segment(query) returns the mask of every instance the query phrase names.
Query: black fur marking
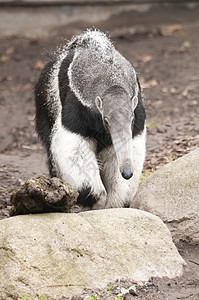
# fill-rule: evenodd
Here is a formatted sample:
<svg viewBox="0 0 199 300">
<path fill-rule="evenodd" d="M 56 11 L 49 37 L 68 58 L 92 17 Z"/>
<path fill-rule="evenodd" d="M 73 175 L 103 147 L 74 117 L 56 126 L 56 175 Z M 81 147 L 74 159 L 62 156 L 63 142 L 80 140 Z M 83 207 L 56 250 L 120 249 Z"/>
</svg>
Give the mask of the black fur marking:
<svg viewBox="0 0 199 300">
<path fill-rule="evenodd" d="M 59 87 L 60 97 L 62 104 L 62 123 L 64 127 L 68 129 L 72 132 L 77 133 L 85 137 L 90 137 L 96 139 L 97 143 L 97 150 L 98 152 L 112 143 L 110 135 L 105 129 L 102 120 L 100 113 L 92 110 L 87 107 L 83 106 L 83 104 L 79 101 L 71 90 L 69 86 L 69 81 L 67 73 L 69 65 L 73 57 L 72 53 L 70 56 L 64 59 L 61 65 L 59 76 Z"/>
<path fill-rule="evenodd" d="M 35 92 L 34 90 L 35 96 L 36 116 L 35 120 L 36 124 L 36 129 L 37 133 L 43 144 L 46 148 L 48 156 L 48 163 L 50 175 L 52 177 L 56 176 L 56 172 L 53 169 L 51 158 L 50 149 L 50 136 L 53 125 L 55 121 L 53 117 L 53 115 L 49 110 L 47 106 L 48 86 L 49 79 L 51 70 L 53 66 L 54 62 L 55 61 L 50 61 L 45 67 L 43 70 L 35 87 Z"/>
<path fill-rule="evenodd" d="M 87 187 L 88 188 L 84 188 L 80 191 L 79 192 L 78 190 L 79 194 L 77 201 L 77 205 L 82 205 L 84 207 L 90 207 L 90 208 L 100 199 L 96 199 L 91 193 L 91 188 Z"/>
<path fill-rule="evenodd" d="M 139 87 L 138 98 L 138 104 L 134 111 L 135 118 L 134 119 L 133 129 L 132 134 L 133 138 L 138 135 L 143 131 L 145 123 L 146 116 L 144 107 L 141 93 L 141 89 L 138 77 L 137 75 L 137 82 Z"/>
<path fill-rule="evenodd" d="M 49 139 L 52 127 L 55 121 L 53 117 L 52 118 L 52 113 L 50 113 L 46 103 L 48 92 L 48 85 L 50 73 L 54 63 L 54 61 L 52 61 L 47 64 L 43 70 L 35 87 L 35 92 L 34 90 L 35 95 L 36 115 L 36 129 L 41 140 L 45 146 L 49 147 L 50 141 Z"/>
<path fill-rule="evenodd" d="M 50 149 L 48 148 L 47 147 L 47 152 L 48 156 L 47 154 L 48 159 L 47 164 L 48 162 L 49 171 L 51 178 L 53 177 L 57 177 L 57 174 L 53 166 L 51 155 Z"/>
</svg>

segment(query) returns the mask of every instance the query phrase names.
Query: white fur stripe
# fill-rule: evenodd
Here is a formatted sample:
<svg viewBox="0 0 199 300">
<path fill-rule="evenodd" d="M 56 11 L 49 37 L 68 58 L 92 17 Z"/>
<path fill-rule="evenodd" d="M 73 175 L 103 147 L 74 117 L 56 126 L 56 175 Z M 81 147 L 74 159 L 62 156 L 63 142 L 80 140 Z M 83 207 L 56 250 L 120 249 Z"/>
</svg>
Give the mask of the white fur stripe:
<svg viewBox="0 0 199 300">
<path fill-rule="evenodd" d="M 64 181 L 69 183 L 78 190 L 82 190 L 84 188 L 90 188 L 93 195 L 99 196 L 103 191 L 105 195 L 105 189 L 102 183 L 100 176 L 99 168 L 95 154 L 96 150 L 96 146 L 94 142 L 79 135 L 71 132 L 63 127 L 61 123 L 61 118 L 59 116 L 53 130 L 51 142 L 51 151 L 53 159 L 53 163 L 57 173 Z"/>
</svg>

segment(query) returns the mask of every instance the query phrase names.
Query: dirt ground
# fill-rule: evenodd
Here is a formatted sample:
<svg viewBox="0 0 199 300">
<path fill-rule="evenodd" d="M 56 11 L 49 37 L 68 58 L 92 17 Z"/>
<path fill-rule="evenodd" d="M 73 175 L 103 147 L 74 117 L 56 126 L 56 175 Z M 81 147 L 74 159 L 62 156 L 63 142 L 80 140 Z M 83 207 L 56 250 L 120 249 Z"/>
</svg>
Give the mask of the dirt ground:
<svg viewBox="0 0 199 300">
<path fill-rule="evenodd" d="M 198 95 L 199 89 L 199 70 L 198 66 L 199 58 L 199 8 L 191 12 L 184 10 L 173 18 L 168 10 L 158 17 L 154 9 L 148 18 L 137 19 L 126 13 L 113 17 L 109 20 L 102 23 L 94 24 L 98 28 L 104 31 L 108 31 L 114 42 L 117 49 L 127 58 L 131 61 L 140 77 L 144 93 L 148 127 L 147 153 L 144 171 L 149 172 L 195 149 L 199 144 L 199 99 Z M 39 174 L 48 174 L 46 166 L 46 156 L 34 130 L 34 110 L 33 88 L 40 71 L 48 60 L 50 52 L 55 50 L 56 46 L 68 39 L 72 36 L 91 26 L 91 24 L 76 23 L 69 26 L 53 29 L 53 34 L 49 35 L 42 39 L 38 38 L 28 38 L 10 35 L 0 36 L 0 145 L 0 219 L 8 217 L 11 204 L 9 198 L 11 192 L 22 184 L 26 179 Z M 181 243 L 177 246 L 188 265 L 183 277 L 175 280 L 163 279 L 154 279 L 146 286 L 137 288 L 138 296 L 124 296 L 124 299 L 199 299 L 199 247 Z M 107 289 L 99 293 L 106 295 Z M 121 287 L 121 283 L 115 283 L 115 286 Z M 102 299 L 111 299 L 111 296 L 106 297 Z M 131 284 L 126 281 L 124 285 Z"/>
</svg>

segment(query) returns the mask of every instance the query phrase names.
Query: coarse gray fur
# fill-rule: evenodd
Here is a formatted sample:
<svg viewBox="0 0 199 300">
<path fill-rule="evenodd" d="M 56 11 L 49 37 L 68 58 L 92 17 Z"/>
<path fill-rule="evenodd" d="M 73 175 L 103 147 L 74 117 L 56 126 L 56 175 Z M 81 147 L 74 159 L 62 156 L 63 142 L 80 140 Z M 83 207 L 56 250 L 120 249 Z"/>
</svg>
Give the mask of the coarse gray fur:
<svg viewBox="0 0 199 300">
<path fill-rule="evenodd" d="M 80 201 L 83 206 L 88 206 L 93 209 L 117 207 L 122 207 L 131 201 L 136 192 L 145 157 L 145 141 L 146 137 L 145 116 L 138 79 L 135 71 L 131 64 L 116 50 L 105 34 L 97 30 L 88 30 L 82 34 L 74 38 L 65 46 L 60 48 L 47 68 L 42 73 L 35 90 L 37 131 L 48 152 L 51 175 L 59 177 L 70 184 L 80 192 L 79 199 L 85 196 L 88 200 L 84 199 Z M 109 134 L 112 142 L 103 145 L 99 152 L 98 147 L 98 141 L 92 131 L 92 126 L 95 131 L 100 130 Z M 66 88 L 66 98 L 61 100 L 61 84 Z M 68 67 L 63 70 L 62 65 L 65 59 L 69 61 Z M 62 82 L 63 78 L 68 79 L 68 85 Z M 80 108 L 76 102 L 82 103 L 82 112 Z M 61 68 L 64 75 L 60 78 Z M 71 116 L 75 119 L 70 120 Z M 92 205 L 90 200 L 94 201 Z"/>
<path fill-rule="evenodd" d="M 103 97 L 104 93 L 114 86 L 119 86 L 127 92 L 130 99 L 135 95 L 134 87 L 138 93 L 138 90 L 135 71 L 130 63 L 116 50 L 111 42 L 104 33 L 97 31 L 92 31 L 88 30 L 87 32 L 73 39 L 68 46 L 68 50 L 75 49 L 75 55 L 69 69 L 70 86 L 79 100 L 85 105 L 95 108 L 95 104 L 94 102 L 97 96 Z"/>
</svg>

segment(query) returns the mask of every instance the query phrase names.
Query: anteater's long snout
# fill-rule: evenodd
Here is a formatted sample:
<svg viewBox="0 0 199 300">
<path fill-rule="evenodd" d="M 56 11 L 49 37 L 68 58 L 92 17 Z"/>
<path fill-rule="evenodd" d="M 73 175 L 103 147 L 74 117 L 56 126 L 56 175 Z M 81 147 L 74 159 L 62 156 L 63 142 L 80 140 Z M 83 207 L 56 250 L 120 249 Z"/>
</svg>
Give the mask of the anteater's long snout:
<svg viewBox="0 0 199 300">
<path fill-rule="evenodd" d="M 129 132 L 115 132 L 111 134 L 113 145 L 116 155 L 120 172 L 123 178 L 127 180 L 131 178 L 133 175 L 134 168 L 133 167 L 133 150 L 132 133 L 130 129 Z"/>
</svg>

